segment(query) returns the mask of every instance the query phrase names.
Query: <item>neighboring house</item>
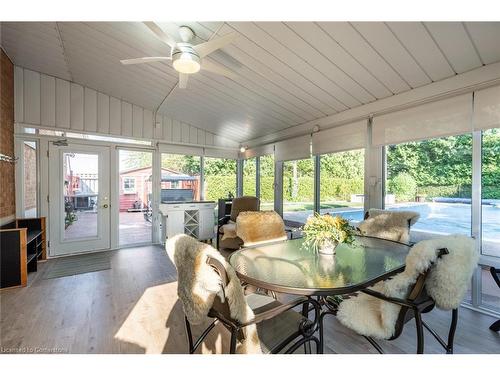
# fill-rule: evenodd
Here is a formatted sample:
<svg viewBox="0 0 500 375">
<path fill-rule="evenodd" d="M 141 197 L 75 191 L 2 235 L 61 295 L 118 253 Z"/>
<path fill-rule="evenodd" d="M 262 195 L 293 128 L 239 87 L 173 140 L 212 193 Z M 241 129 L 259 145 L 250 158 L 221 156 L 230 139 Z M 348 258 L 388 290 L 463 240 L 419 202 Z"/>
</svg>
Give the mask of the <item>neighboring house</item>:
<svg viewBox="0 0 500 375">
<path fill-rule="evenodd" d="M 120 172 L 120 176 L 119 207 L 120 211 L 126 211 L 134 209 L 141 209 L 146 207 L 149 199 L 149 195 L 152 190 L 152 183 L 151 179 L 152 171 L 152 167 L 144 167 L 131 169 Z M 171 170 L 166 168 L 162 168 L 162 177 L 161 190 L 179 189 L 192 190 L 194 199 L 199 199 L 199 176 L 190 177 L 177 171 Z M 175 178 L 169 178 L 169 176 L 175 176 Z M 184 176 L 187 180 L 181 180 Z"/>
</svg>

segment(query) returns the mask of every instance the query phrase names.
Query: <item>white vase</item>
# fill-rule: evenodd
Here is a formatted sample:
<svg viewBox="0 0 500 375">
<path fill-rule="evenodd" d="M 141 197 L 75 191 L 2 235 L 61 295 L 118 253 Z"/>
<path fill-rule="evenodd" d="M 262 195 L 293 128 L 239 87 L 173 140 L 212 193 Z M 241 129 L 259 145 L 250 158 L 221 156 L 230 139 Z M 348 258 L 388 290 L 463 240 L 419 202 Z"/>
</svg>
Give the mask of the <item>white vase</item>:
<svg viewBox="0 0 500 375">
<path fill-rule="evenodd" d="M 322 242 L 322 243 L 319 247 L 318 252 L 323 255 L 335 255 L 335 251 L 338 244 L 338 242 L 336 241 L 330 240 L 326 240 Z"/>
</svg>

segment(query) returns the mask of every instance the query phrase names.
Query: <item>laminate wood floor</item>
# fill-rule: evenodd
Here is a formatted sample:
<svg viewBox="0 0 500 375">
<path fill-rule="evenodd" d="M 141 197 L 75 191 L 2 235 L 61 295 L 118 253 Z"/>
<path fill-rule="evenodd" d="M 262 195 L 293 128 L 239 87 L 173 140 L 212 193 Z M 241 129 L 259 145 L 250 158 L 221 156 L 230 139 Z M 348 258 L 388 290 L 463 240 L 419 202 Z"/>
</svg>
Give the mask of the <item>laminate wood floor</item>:
<svg viewBox="0 0 500 375">
<path fill-rule="evenodd" d="M 60 278 L 43 280 L 43 276 L 58 259 L 51 260 L 39 265 L 39 272 L 30 274 L 28 287 L 0 291 L 0 352 L 83 353 L 187 353 L 187 346 L 182 309 L 176 295 L 176 270 L 160 246 L 146 246 L 115 251 L 111 252 L 111 269 Z M 461 307 L 459 324 L 455 341 L 455 353 L 500 353 L 500 335 L 489 330 L 489 325 L 496 319 Z M 364 339 L 342 325 L 332 317 L 326 319 L 326 353 L 377 353 Z M 415 328 L 410 322 L 401 337 L 391 342 L 381 342 L 381 346 L 389 353 L 414 353 L 416 347 Z M 228 336 L 223 327 L 218 327 L 209 335 L 200 351 L 204 353 L 228 352 Z M 441 334 L 446 333 L 449 320 L 449 313 L 436 310 L 427 315 L 425 320 Z M 430 335 L 426 333 L 426 353 L 442 353 L 442 349 Z"/>
</svg>

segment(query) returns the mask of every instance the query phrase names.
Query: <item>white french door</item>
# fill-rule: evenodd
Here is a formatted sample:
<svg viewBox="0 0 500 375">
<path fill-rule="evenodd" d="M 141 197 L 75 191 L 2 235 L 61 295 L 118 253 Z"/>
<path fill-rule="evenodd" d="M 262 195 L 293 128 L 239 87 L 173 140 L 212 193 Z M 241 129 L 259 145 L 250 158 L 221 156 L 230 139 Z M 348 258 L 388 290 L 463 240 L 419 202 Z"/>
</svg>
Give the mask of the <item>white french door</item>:
<svg viewBox="0 0 500 375">
<path fill-rule="evenodd" d="M 51 143 L 49 147 L 49 199 L 50 225 L 50 256 L 64 255 L 106 249 L 110 249 L 110 148 L 105 146 L 93 146 L 76 144 L 58 145 Z"/>
</svg>

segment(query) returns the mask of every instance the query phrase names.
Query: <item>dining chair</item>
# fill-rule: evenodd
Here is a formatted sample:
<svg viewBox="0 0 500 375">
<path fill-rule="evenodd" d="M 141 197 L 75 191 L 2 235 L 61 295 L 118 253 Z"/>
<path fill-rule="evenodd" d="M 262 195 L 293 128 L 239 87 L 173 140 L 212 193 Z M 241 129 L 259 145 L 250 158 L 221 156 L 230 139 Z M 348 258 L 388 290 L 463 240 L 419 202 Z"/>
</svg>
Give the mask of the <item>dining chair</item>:
<svg viewBox="0 0 500 375">
<path fill-rule="evenodd" d="M 458 308 L 467 290 L 474 269 L 477 265 L 478 255 L 474 248 L 474 240 L 464 236 L 445 236 L 442 238 L 422 241 L 413 246 L 406 259 L 405 270 L 391 279 L 379 283 L 370 288 L 362 290 L 360 294 L 341 302 L 336 311 L 324 311 L 320 318 L 320 342 L 323 343 L 323 328 L 325 316 L 332 314 L 345 326 L 365 337 L 380 354 L 384 352 L 375 339 L 394 340 L 400 337 L 406 324 L 415 319 L 417 339 L 417 354 L 424 353 L 424 327 L 435 338 L 448 354 L 453 354 L 454 338 L 458 322 Z M 433 310 L 436 306 L 441 309 L 451 311 L 451 321 L 446 342 L 422 319 L 422 315 Z"/>
<path fill-rule="evenodd" d="M 499 288 L 500 288 L 500 269 L 497 269 L 493 267 L 490 267 L 490 272 L 492 276 Z M 490 329 L 496 332 L 499 332 L 500 330 L 500 319 L 498 320 L 490 326 Z"/>
<path fill-rule="evenodd" d="M 363 221 L 358 224 L 358 229 L 362 235 L 376 237 L 408 244 L 410 243 L 410 232 L 411 226 L 417 222 L 420 216 L 419 213 L 412 211 L 399 211 L 375 209 L 371 209 L 365 213 Z"/>
<path fill-rule="evenodd" d="M 230 345 L 229 353 L 292 353 L 303 347 L 307 353 L 310 349 L 310 344 L 314 341 L 317 353 L 321 351 L 319 340 L 314 334 L 319 324 L 320 307 L 317 301 L 307 297 L 301 297 L 286 303 L 282 303 L 269 296 L 257 294 L 246 295 L 234 270 L 217 250 L 186 235 L 177 235 L 167 241 L 166 248 L 178 271 L 178 295 L 184 309 L 189 353 L 194 353 L 217 323 L 221 323 L 230 333 Z M 215 319 L 195 340 L 192 333 L 192 325 L 202 323 L 206 317 Z M 309 310 L 314 310 L 314 320 L 309 320 Z M 297 307 L 302 307 L 303 315 L 293 309 Z"/>
<path fill-rule="evenodd" d="M 217 228 L 217 238 L 216 236 L 217 249 L 223 248 L 235 250 L 239 249 L 243 242 L 236 234 L 236 221 L 239 214 L 242 212 L 260 211 L 260 202 L 259 198 L 252 196 L 242 196 L 232 200 L 230 213 L 229 216 L 224 215 L 218 219 Z"/>
</svg>

